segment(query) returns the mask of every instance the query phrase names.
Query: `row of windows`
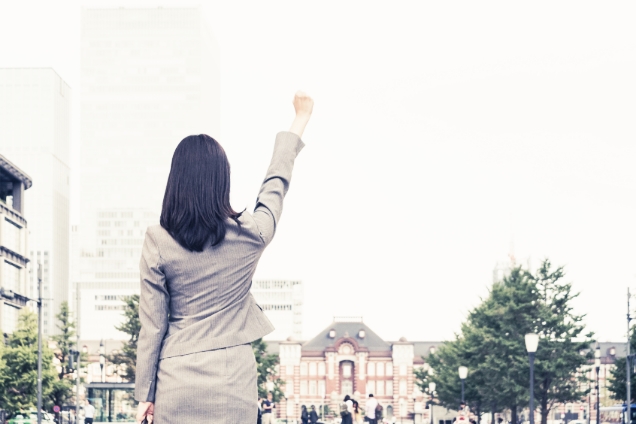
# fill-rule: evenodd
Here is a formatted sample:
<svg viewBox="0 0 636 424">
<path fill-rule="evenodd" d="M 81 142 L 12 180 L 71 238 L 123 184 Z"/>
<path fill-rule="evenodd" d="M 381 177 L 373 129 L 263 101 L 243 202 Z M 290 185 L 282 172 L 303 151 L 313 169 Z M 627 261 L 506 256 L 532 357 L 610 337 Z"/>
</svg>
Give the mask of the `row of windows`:
<svg viewBox="0 0 636 424">
<path fill-rule="evenodd" d="M 297 281 L 254 281 L 254 288 L 260 289 L 285 288 L 290 288 L 300 283 Z"/>
<path fill-rule="evenodd" d="M 367 365 L 367 376 L 382 376 L 386 375 L 389 376 L 393 375 L 393 364 L 390 362 L 382 363 L 384 362 L 373 363 L 375 362 L 369 362 Z M 406 375 L 407 371 L 406 366 L 400 366 L 400 375 Z"/>
<path fill-rule="evenodd" d="M 325 395 L 325 381 L 323 380 L 315 381 L 317 380 L 312 380 L 308 381 L 304 380 L 300 382 L 300 395 Z M 290 394 L 287 389 L 285 393 L 289 395 L 293 394 L 293 390 Z M 291 383 L 288 383 L 286 388 L 290 388 Z"/>
<path fill-rule="evenodd" d="M 292 309 L 292 305 L 261 305 L 262 309 L 265 311 L 291 311 Z"/>
<path fill-rule="evenodd" d="M 22 253 L 21 232 L 22 227 L 16 223 L 12 221 L 7 218 L 6 217 L 3 224 L 2 239 L 2 245 L 11 250 L 18 253 Z"/>
<path fill-rule="evenodd" d="M 366 386 L 366 393 L 370 393 L 379 396 L 393 396 L 393 381 L 378 381 L 368 380 Z M 406 380 L 400 380 L 398 384 L 399 384 L 399 395 L 407 395 L 407 384 Z"/>
<path fill-rule="evenodd" d="M 15 292 L 20 290 L 20 276 L 21 268 L 18 266 L 10 262 L 5 260 L 2 267 L 2 272 L 3 272 L 1 285 L 5 288 Z"/>
<path fill-rule="evenodd" d="M 4 302 L 2 310 L 2 333 L 10 334 L 14 332 L 17 326 L 18 319 L 19 309 L 9 304 L 5 303 Z"/>
<path fill-rule="evenodd" d="M 125 295 L 95 295 L 95 300 L 100 301 L 122 301 L 126 300 L 129 296 Z"/>
<path fill-rule="evenodd" d="M 95 310 L 102 311 L 125 310 L 126 305 L 95 305 Z"/>
<path fill-rule="evenodd" d="M 300 367 L 300 375 L 323 376 L 325 375 L 325 362 L 301 362 Z"/>
<path fill-rule="evenodd" d="M 120 236 L 126 236 L 130 237 L 134 236 L 136 231 L 136 235 L 143 236 L 145 231 L 141 230 L 132 230 L 128 229 L 130 230 L 98 230 L 97 233 L 98 236 L 101 237 Z"/>
</svg>

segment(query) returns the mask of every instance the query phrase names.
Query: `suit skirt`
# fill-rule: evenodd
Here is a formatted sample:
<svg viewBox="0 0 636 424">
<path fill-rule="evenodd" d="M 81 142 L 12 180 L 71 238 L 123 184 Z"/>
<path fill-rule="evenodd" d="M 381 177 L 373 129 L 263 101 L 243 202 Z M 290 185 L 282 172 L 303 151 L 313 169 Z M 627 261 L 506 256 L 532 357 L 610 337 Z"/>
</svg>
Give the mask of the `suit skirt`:
<svg viewBox="0 0 636 424">
<path fill-rule="evenodd" d="M 257 372 L 255 359 L 251 344 L 237 346 L 160 359 L 158 365 L 154 412 L 154 422 L 158 424 L 219 424 L 256 423 L 258 411 Z"/>
</svg>

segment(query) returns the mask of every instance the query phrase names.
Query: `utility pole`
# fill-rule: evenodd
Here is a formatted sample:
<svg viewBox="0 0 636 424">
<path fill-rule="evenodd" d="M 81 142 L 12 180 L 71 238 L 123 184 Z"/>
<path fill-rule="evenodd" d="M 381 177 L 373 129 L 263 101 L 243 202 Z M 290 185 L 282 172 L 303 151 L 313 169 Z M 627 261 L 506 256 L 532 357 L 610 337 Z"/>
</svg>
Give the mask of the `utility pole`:
<svg viewBox="0 0 636 424">
<path fill-rule="evenodd" d="M 627 409 L 626 413 L 628 424 L 632 423 L 631 422 L 631 365 L 630 344 L 630 323 L 631 319 L 630 310 L 630 291 L 628 286 L 627 293 L 627 345 L 626 368 L 626 403 Z"/>
<path fill-rule="evenodd" d="M 37 303 L 38 307 L 38 354 L 37 377 L 37 420 L 38 424 L 42 424 L 42 413 L 41 415 L 42 407 L 42 269 L 41 264 L 38 260 L 38 269 L 37 273 L 38 285 L 38 299 Z"/>
<path fill-rule="evenodd" d="M 76 304 L 75 311 L 76 333 L 76 344 L 78 353 L 77 358 L 76 393 L 76 402 L 75 419 L 75 423 L 79 422 L 78 421 L 79 414 L 79 410 L 80 402 L 79 404 L 80 394 L 80 385 L 81 355 L 82 349 L 80 349 L 80 333 L 79 314 L 80 302 L 79 285 L 79 281 L 76 284 Z"/>
</svg>

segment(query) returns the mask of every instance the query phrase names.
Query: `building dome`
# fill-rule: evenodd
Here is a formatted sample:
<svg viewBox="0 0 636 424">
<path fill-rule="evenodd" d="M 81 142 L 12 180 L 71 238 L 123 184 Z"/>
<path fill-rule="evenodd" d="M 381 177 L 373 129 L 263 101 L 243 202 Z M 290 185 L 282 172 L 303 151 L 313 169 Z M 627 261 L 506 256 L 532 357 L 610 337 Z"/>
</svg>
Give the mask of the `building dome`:
<svg viewBox="0 0 636 424">
<path fill-rule="evenodd" d="M 406 336 L 405 338 L 404 336 L 400 338 L 399 341 L 400 342 L 407 342 Z"/>
</svg>

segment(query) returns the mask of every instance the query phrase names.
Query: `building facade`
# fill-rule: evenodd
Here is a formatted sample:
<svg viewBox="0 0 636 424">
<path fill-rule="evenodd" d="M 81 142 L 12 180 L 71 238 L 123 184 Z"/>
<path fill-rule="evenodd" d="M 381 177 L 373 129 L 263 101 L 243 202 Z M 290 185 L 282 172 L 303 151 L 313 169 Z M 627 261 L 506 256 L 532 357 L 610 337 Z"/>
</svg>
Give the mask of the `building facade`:
<svg viewBox="0 0 636 424">
<path fill-rule="evenodd" d="M 27 223 L 24 217 L 25 205 L 25 191 L 31 187 L 32 183 L 31 178 L 6 158 L 0 154 L 0 280 L 0 329 L 5 339 L 16 329 L 19 311 L 27 305 L 28 293 L 28 271 L 27 266 L 29 262 L 27 255 Z"/>
<path fill-rule="evenodd" d="M 424 358 L 437 346 L 436 342 L 410 342 L 403 338 L 395 342 L 384 341 L 358 317 L 337 318 L 314 338 L 306 342 L 295 341 L 291 338 L 278 344 L 280 362 L 278 375 L 285 383 L 284 388 L 285 398 L 277 412 L 278 418 L 295 418 L 299 416 L 302 405 L 314 405 L 323 409 L 325 405 L 332 411 L 336 411 L 346 394 L 358 400 L 362 408 L 370 393 L 383 405 L 386 417 L 414 420 L 415 415 L 423 415 L 425 396 L 415 384 L 414 368 L 425 366 Z"/>
<path fill-rule="evenodd" d="M 24 216 L 29 221 L 29 254 L 34 262 L 39 261 L 42 265 L 43 303 L 43 332 L 46 337 L 58 332 L 55 315 L 59 312 L 61 303 L 69 300 L 70 208 L 70 88 L 54 70 L 49 68 L 9 68 L 0 70 L 0 150 L 36 181 L 26 195 L 29 207 Z M 35 272 L 29 275 L 28 289 L 33 295 L 37 289 L 37 276 Z"/>
<path fill-rule="evenodd" d="M 303 305 L 303 286 L 301 281 L 279 280 L 254 280 L 252 285 L 251 292 L 259 305 L 273 324 L 275 328 L 274 332 L 266 336 L 264 340 L 286 340 L 289 336 L 299 341 L 302 337 Z"/>
<path fill-rule="evenodd" d="M 179 142 L 188 135 L 202 133 L 217 134 L 219 125 L 220 84 L 218 47 L 204 21 L 201 8 L 111 8 L 84 8 L 82 13 L 81 54 L 81 114 L 80 222 L 74 235 L 77 259 L 73 273 L 74 285 L 80 288 L 81 307 L 79 311 L 81 338 L 90 340 L 126 336 L 113 329 L 121 320 L 121 297 L 139 291 L 139 260 L 146 226 L 157 224 L 173 151 Z"/>
</svg>

